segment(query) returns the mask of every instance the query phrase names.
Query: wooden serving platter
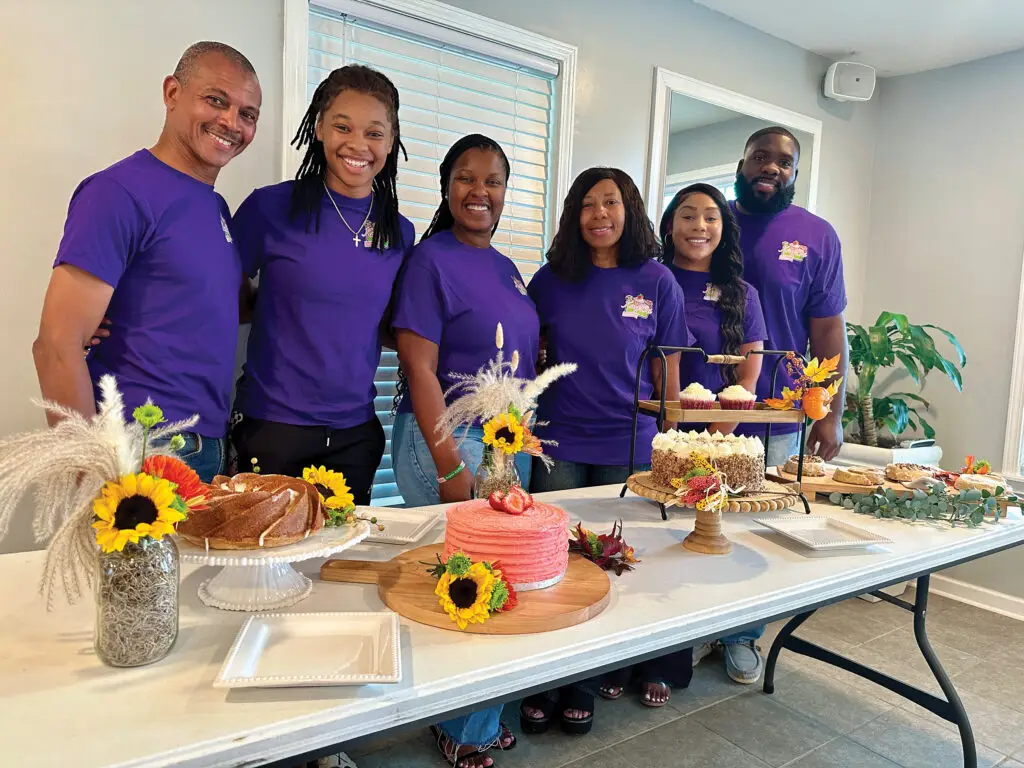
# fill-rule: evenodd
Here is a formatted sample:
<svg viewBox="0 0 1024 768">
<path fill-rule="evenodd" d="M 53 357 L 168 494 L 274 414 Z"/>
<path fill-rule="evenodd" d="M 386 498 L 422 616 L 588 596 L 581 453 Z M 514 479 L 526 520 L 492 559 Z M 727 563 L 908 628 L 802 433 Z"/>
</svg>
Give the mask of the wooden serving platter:
<svg viewBox="0 0 1024 768">
<path fill-rule="evenodd" d="M 901 495 L 909 495 L 914 492 L 899 482 L 884 480 L 880 486 L 863 486 L 833 481 L 831 472 L 827 472 L 825 477 L 809 477 L 805 475 L 800 485 L 805 493 L 826 496 L 836 492 L 843 494 L 862 494 L 867 495 L 873 493 L 879 488 L 892 490 Z M 796 484 L 796 476 L 787 473 L 777 468 L 774 473 L 769 473 L 765 476 L 780 482 Z M 1002 497 L 997 500 L 999 505 L 1003 510 L 1019 504 Z"/>
<path fill-rule="evenodd" d="M 768 480 L 764 491 L 730 499 L 723 511 L 731 513 L 757 513 L 787 509 L 799 502 L 798 491 L 793 484 Z M 627 487 L 636 494 L 662 504 L 676 503 L 679 499 L 672 489 L 653 482 L 650 472 L 639 472 L 627 478 Z"/>
<path fill-rule="evenodd" d="M 381 599 L 390 608 L 405 618 L 439 628 L 470 633 L 502 635 L 532 634 L 560 629 L 582 623 L 600 614 L 610 601 L 610 580 L 605 570 L 579 555 L 570 553 L 567 572 L 561 582 L 549 588 L 518 593 L 518 605 L 510 611 L 493 614 L 482 624 L 471 624 L 463 631 L 444 612 L 434 591 L 437 581 L 427 570 L 443 551 L 443 544 L 433 544 L 405 552 L 386 562 L 375 562 L 337 559 L 326 561 L 320 569 L 321 580 L 377 585 Z"/>
<path fill-rule="evenodd" d="M 761 403 L 756 403 L 753 409 L 747 410 L 722 409 L 717 402 L 711 409 L 684 409 L 676 402 L 666 402 L 666 420 L 681 423 L 710 423 L 719 422 L 742 423 L 803 423 L 805 413 L 801 410 L 780 411 L 769 407 Z M 660 400 L 642 400 L 639 405 L 641 410 L 657 414 L 660 406 Z"/>
</svg>

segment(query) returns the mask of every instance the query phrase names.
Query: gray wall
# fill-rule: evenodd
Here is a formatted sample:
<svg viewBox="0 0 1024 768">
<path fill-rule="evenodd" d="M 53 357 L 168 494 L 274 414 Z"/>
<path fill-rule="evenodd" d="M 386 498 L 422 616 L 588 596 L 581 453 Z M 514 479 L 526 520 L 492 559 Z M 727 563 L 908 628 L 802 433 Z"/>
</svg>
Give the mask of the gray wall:
<svg viewBox="0 0 1024 768">
<path fill-rule="evenodd" d="M 942 377 L 933 373 L 923 394 L 933 403 L 935 427 L 949 467 L 954 467 L 969 452 L 1001 465 L 1024 243 L 1024 154 L 1021 150 L 1021 131 L 1024 124 L 1024 91 L 1020 86 L 1024 65 L 1024 50 L 932 72 L 881 81 L 879 139 L 875 163 L 864 317 L 872 321 L 881 309 L 906 313 L 914 323 L 934 323 L 956 333 L 968 355 L 963 394 L 958 392 Z M 1024 552 L 1012 551 L 951 570 L 948 575 L 1024 598 L 1024 584 L 1012 577 L 1024 570 Z"/>
</svg>

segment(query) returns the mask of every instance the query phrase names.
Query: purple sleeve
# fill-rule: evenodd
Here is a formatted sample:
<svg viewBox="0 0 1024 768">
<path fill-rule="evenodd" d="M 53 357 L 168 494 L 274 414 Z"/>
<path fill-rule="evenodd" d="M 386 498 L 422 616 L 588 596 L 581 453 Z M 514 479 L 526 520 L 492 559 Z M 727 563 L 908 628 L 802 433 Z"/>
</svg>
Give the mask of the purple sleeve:
<svg viewBox="0 0 1024 768">
<path fill-rule="evenodd" d="M 440 276 L 420 259 L 416 259 L 414 255 L 405 267 L 398 289 L 393 327 L 410 331 L 440 346 L 445 321 L 449 314 L 448 303 Z"/>
<path fill-rule="evenodd" d="M 685 316 L 685 299 L 681 288 L 671 273 L 666 269 L 666 275 L 660 282 L 656 329 L 653 343 L 660 346 L 692 346 L 696 340 L 687 326 Z"/>
<path fill-rule="evenodd" d="M 744 320 L 744 344 L 769 340 L 759 296 L 755 288 L 747 283 L 746 288 L 746 300 Z"/>
<path fill-rule="evenodd" d="M 102 176 L 97 176 L 82 182 L 72 196 L 61 242 L 53 266 L 66 264 L 79 268 L 115 288 L 127 268 L 132 256 L 139 251 L 149 229 L 147 218 L 132 195 L 117 182 Z"/>
<path fill-rule="evenodd" d="M 230 229 L 239 251 L 244 273 L 250 277 L 255 277 L 263 265 L 266 228 L 266 216 L 261 212 L 259 189 L 249 195 L 238 208 L 231 220 Z"/>
<path fill-rule="evenodd" d="M 814 277 L 810 292 L 807 310 L 811 318 L 822 318 L 840 315 L 846 307 L 847 302 L 843 272 L 841 245 L 836 232 L 829 225 L 822 252 L 818 270 Z"/>
</svg>

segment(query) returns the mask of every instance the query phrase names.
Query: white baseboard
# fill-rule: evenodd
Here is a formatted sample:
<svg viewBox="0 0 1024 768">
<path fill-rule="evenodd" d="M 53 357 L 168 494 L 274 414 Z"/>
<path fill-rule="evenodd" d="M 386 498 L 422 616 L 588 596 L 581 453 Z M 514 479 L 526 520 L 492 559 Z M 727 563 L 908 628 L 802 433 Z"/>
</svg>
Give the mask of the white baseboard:
<svg viewBox="0 0 1024 768">
<path fill-rule="evenodd" d="M 1024 621 L 1024 598 L 1018 597 L 979 586 L 946 576 L 936 574 L 931 577 L 930 591 L 935 594 L 1016 619 Z"/>
</svg>

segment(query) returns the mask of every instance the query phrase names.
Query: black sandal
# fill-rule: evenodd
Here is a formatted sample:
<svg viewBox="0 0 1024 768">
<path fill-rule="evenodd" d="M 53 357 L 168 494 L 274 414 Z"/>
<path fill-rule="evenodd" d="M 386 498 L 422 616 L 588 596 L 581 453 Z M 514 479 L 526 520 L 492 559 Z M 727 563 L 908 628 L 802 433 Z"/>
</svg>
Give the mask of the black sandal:
<svg viewBox="0 0 1024 768">
<path fill-rule="evenodd" d="M 483 757 L 490 747 L 479 749 L 460 755 L 458 753 L 459 746 L 435 725 L 431 725 L 430 730 L 435 738 L 435 746 L 447 762 L 454 768 L 460 768 L 460 764 L 465 765 L 463 761 L 478 757 Z M 452 749 L 447 749 L 442 745 L 446 742 Z"/>
<path fill-rule="evenodd" d="M 513 749 L 517 746 L 517 741 L 516 737 L 509 727 L 502 722 L 500 722 L 500 732 L 497 740 L 495 746 L 502 751 L 509 751 Z M 502 746 L 502 741 L 509 738 L 512 739 L 507 746 Z"/>
<path fill-rule="evenodd" d="M 564 732 L 571 735 L 584 735 L 590 732 L 593 726 L 595 701 L 592 694 L 575 686 L 561 689 L 558 706 L 561 717 L 561 727 Z M 591 713 L 583 718 L 575 719 L 566 717 L 564 713 L 569 710 L 579 710 Z"/>
<path fill-rule="evenodd" d="M 540 694 L 524 698 L 520 708 L 520 723 L 522 732 L 530 734 L 543 734 L 549 729 L 554 711 L 557 703 L 549 696 L 545 694 Z M 540 718 L 530 717 L 524 712 L 523 707 L 527 707 L 541 711 L 544 715 Z"/>
<path fill-rule="evenodd" d="M 604 700 L 615 701 L 621 698 L 625 693 L 625 687 L 618 685 L 603 685 L 598 688 L 598 693 Z M 618 692 L 614 695 L 609 691 L 615 688 Z"/>
</svg>

